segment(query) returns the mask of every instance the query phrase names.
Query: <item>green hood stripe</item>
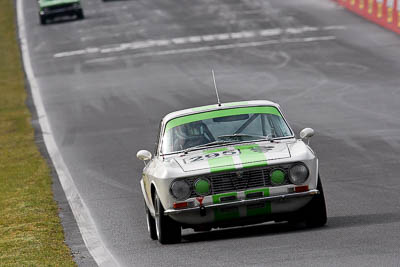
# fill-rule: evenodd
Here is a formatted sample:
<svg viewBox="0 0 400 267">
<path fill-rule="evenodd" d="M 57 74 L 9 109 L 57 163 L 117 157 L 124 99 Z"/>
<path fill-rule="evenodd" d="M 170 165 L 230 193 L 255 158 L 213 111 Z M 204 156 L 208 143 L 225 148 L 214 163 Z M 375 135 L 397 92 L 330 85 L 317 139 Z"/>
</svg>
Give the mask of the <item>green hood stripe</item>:
<svg viewBox="0 0 400 267">
<path fill-rule="evenodd" d="M 226 148 L 218 148 L 210 150 L 205 151 L 202 153 L 207 154 L 218 152 L 228 151 L 227 150 L 229 149 L 225 147 Z"/>
<path fill-rule="evenodd" d="M 208 161 L 210 167 L 210 171 L 213 173 L 216 172 L 227 171 L 231 171 L 235 170 L 235 168 L 233 158 L 232 156 L 225 156 L 225 157 L 210 159 Z"/>
<path fill-rule="evenodd" d="M 277 116 L 282 117 L 281 113 L 279 112 L 277 108 L 269 106 L 265 106 L 263 107 L 256 107 L 236 108 L 220 110 L 206 112 L 179 117 L 168 121 L 166 126 L 165 131 L 167 131 L 175 127 L 185 124 L 197 121 L 215 118 L 235 115 L 250 114 L 272 114 Z"/>
<path fill-rule="evenodd" d="M 233 170 L 235 169 L 234 164 L 234 162 L 232 156 L 223 156 L 223 157 L 207 159 L 210 167 L 210 171 L 213 172 L 228 171 Z M 229 149 L 227 148 L 219 148 L 211 150 L 205 151 L 203 152 L 208 155 L 213 153 L 226 151 Z"/>
<path fill-rule="evenodd" d="M 243 168 L 261 167 L 267 165 L 267 160 L 265 154 L 261 151 L 254 151 L 251 149 L 256 149 L 260 146 L 256 144 L 249 145 L 240 145 L 233 147 L 236 149 L 241 151 L 239 157 Z M 208 163 L 210 167 L 210 170 L 212 173 L 217 172 L 228 171 L 232 171 L 237 170 L 232 156 L 221 156 L 223 157 L 212 158 L 208 159 Z M 219 149 L 210 150 L 203 152 L 208 155 L 214 153 L 221 152 L 229 150 L 226 148 L 217 148 Z"/>
<path fill-rule="evenodd" d="M 267 160 L 265 154 L 261 152 L 256 152 L 251 150 L 252 148 L 256 148 L 260 146 L 256 144 L 251 144 L 253 145 L 245 145 L 235 146 L 235 149 L 237 149 L 241 151 L 240 156 L 239 156 L 241 160 L 243 168 L 259 167 L 268 165 L 267 164 Z"/>
</svg>

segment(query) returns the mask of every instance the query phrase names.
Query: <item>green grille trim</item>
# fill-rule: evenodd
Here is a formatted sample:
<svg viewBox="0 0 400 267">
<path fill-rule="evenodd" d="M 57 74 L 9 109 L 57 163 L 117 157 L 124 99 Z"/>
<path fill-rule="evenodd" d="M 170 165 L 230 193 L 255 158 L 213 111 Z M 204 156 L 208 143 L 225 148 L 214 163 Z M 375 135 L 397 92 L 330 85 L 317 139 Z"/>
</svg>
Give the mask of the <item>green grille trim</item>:
<svg viewBox="0 0 400 267">
<path fill-rule="evenodd" d="M 266 202 L 266 203 L 255 205 L 248 205 L 247 208 L 247 216 L 257 216 L 262 215 L 271 214 L 271 202 Z M 261 188 L 263 189 L 259 189 L 249 190 L 245 191 L 245 196 L 252 193 L 263 192 L 263 196 L 266 197 L 270 196 L 270 193 L 269 188 Z"/>
<path fill-rule="evenodd" d="M 226 210 L 222 208 L 215 208 L 214 210 L 215 220 L 218 221 L 228 220 L 238 218 L 240 217 L 239 211 L 238 207 L 233 207 Z M 222 197 L 226 197 L 233 196 L 237 197 L 237 192 L 232 192 L 234 193 L 226 193 L 215 195 L 212 196 L 213 202 L 214 204 L 218 204 L 221 203 L 220 198 Z"/>
<path fill-rule="evenodd" d="M 244 192 L 245 196 L 247 196 L 249 194 L 254 193 L 263 192 L 263 196 L 266 197 L 270 196 L 270 192 L 269 188 L 261 188 L 263 189 L 258 189 L 248 190 Z"/>
<path fill-rule="evenodd" d="M 226 197 L 233 196 L 237 197 L 237 193 L 235 192 L 231 192 L 233 193 L 226 193 L 214 195 L 212 196 L 213 202 L 214 204 L 218 204 L 221 203 L 220 198 L 222 197 Z"/>
</svg>

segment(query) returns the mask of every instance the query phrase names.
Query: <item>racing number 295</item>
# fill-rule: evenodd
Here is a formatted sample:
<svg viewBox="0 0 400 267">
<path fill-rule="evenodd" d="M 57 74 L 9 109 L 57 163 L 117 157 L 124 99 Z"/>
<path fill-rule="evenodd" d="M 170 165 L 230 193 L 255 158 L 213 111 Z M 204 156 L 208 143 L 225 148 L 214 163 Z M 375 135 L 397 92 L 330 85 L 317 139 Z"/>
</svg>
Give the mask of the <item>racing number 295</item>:
<svg viewBox="0 0 400 267">
<path fill-rule="evenodd" d="M 234 150 L 230 150 L 219 152 L 214 152 L 209 154 L 192 157 L 183 161 L 185 161 L 185 163 L 192 163 L 205 160 L 216 158 L 223 156 L 229 156 L 238 155 L 240 154 L 240 150 L 236 149 L 232 149 Z"/>
</svg>

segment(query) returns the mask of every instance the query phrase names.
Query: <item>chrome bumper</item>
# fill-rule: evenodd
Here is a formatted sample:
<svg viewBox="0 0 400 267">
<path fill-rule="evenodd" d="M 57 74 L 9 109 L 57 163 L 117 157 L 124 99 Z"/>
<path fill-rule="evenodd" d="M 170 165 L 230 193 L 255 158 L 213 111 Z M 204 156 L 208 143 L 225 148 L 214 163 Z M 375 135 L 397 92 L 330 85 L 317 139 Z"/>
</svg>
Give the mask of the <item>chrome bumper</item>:
<svg viewBox="0 0 400 267">
<path fill-rule="evenodd" d="M 79 7 L 72 7 L 62 8 L 50 10 L 44 11 L 40 11 L 40 15 L 44 15 L 48 16 L 61 14 L 64 13 L 74 13 L 81 9 L 80 5 Z"/>
<path fill-rule="evenodd" d="M 316 195 L 319 194 L 319 190 L 314 189 L 305 192 L 295 193 L 284 194 L 259 198 L 239 200 L 235 201 L 215 204 L 205 205 L 207 206 L 202 206 L 202 209 L 222 208 L 239 206 L 255 204 L 264 202 L 281 201 L 288 199 L 297 198 Z M 188 212 L 196 211 L 200 211 L 201 207 L 199 206 L 197 207 L 186 208 L 178 209 L 169 209 L 164 211 L 164 215 L 173 215 Z"/>
</svg>

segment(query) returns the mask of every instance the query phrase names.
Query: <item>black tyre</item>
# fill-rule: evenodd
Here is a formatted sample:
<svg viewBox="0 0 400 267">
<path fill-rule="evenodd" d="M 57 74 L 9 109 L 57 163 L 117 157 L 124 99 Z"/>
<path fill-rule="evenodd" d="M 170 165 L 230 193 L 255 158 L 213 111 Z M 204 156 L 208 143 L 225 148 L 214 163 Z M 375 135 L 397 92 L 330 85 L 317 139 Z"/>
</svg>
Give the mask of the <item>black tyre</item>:
<svg viewBox="0 0 400 267">
<path fill-rule="evenodd" d="M 145 204 L 146 218 L 148 230 L 150 237 L 153 240 L 157 240 L 157 234 L 155 220 L 151 215 L 149 210 L 146 204 L 145 202 Z"/>
<path fill-rule="evenodd" d="M 156 193 L 154 201 L 155 209 L 155 217 L 156 231 L 158 239 L 161 244 L 168 244 L 179 243 L 181 240 L 181 226 L 176 222 L 169 217 L 164 214 L 164 209 L 160 200 Z"/>
<path fill-rule="evenodd" d="M 47 16 L 41 15 L 39 16 L 41 25 L 45 25 L 47 22 L 47 18 L 45 17 Z"/>
<path fill-rule="evenodd" d="M 314 196 L 312 200 L 307 204 L 305 211 L 305 222 L 308 227 L 320 227 L 324 226 L 327 222 L 327 216 L 325 200 L 322 184 L 320 177 L 318 177 L 318 181 L 317 188 L 318 189 L 320 193 L 319 194 Z"/>
<path fill-rule="evenodd" d="M 78 19 L 82 20 L 83 18 L 84 20 L 84 14 L 82 9 L 81 9 L 79 10 L 78 10 L 76 14 Z"/>
</svg>

